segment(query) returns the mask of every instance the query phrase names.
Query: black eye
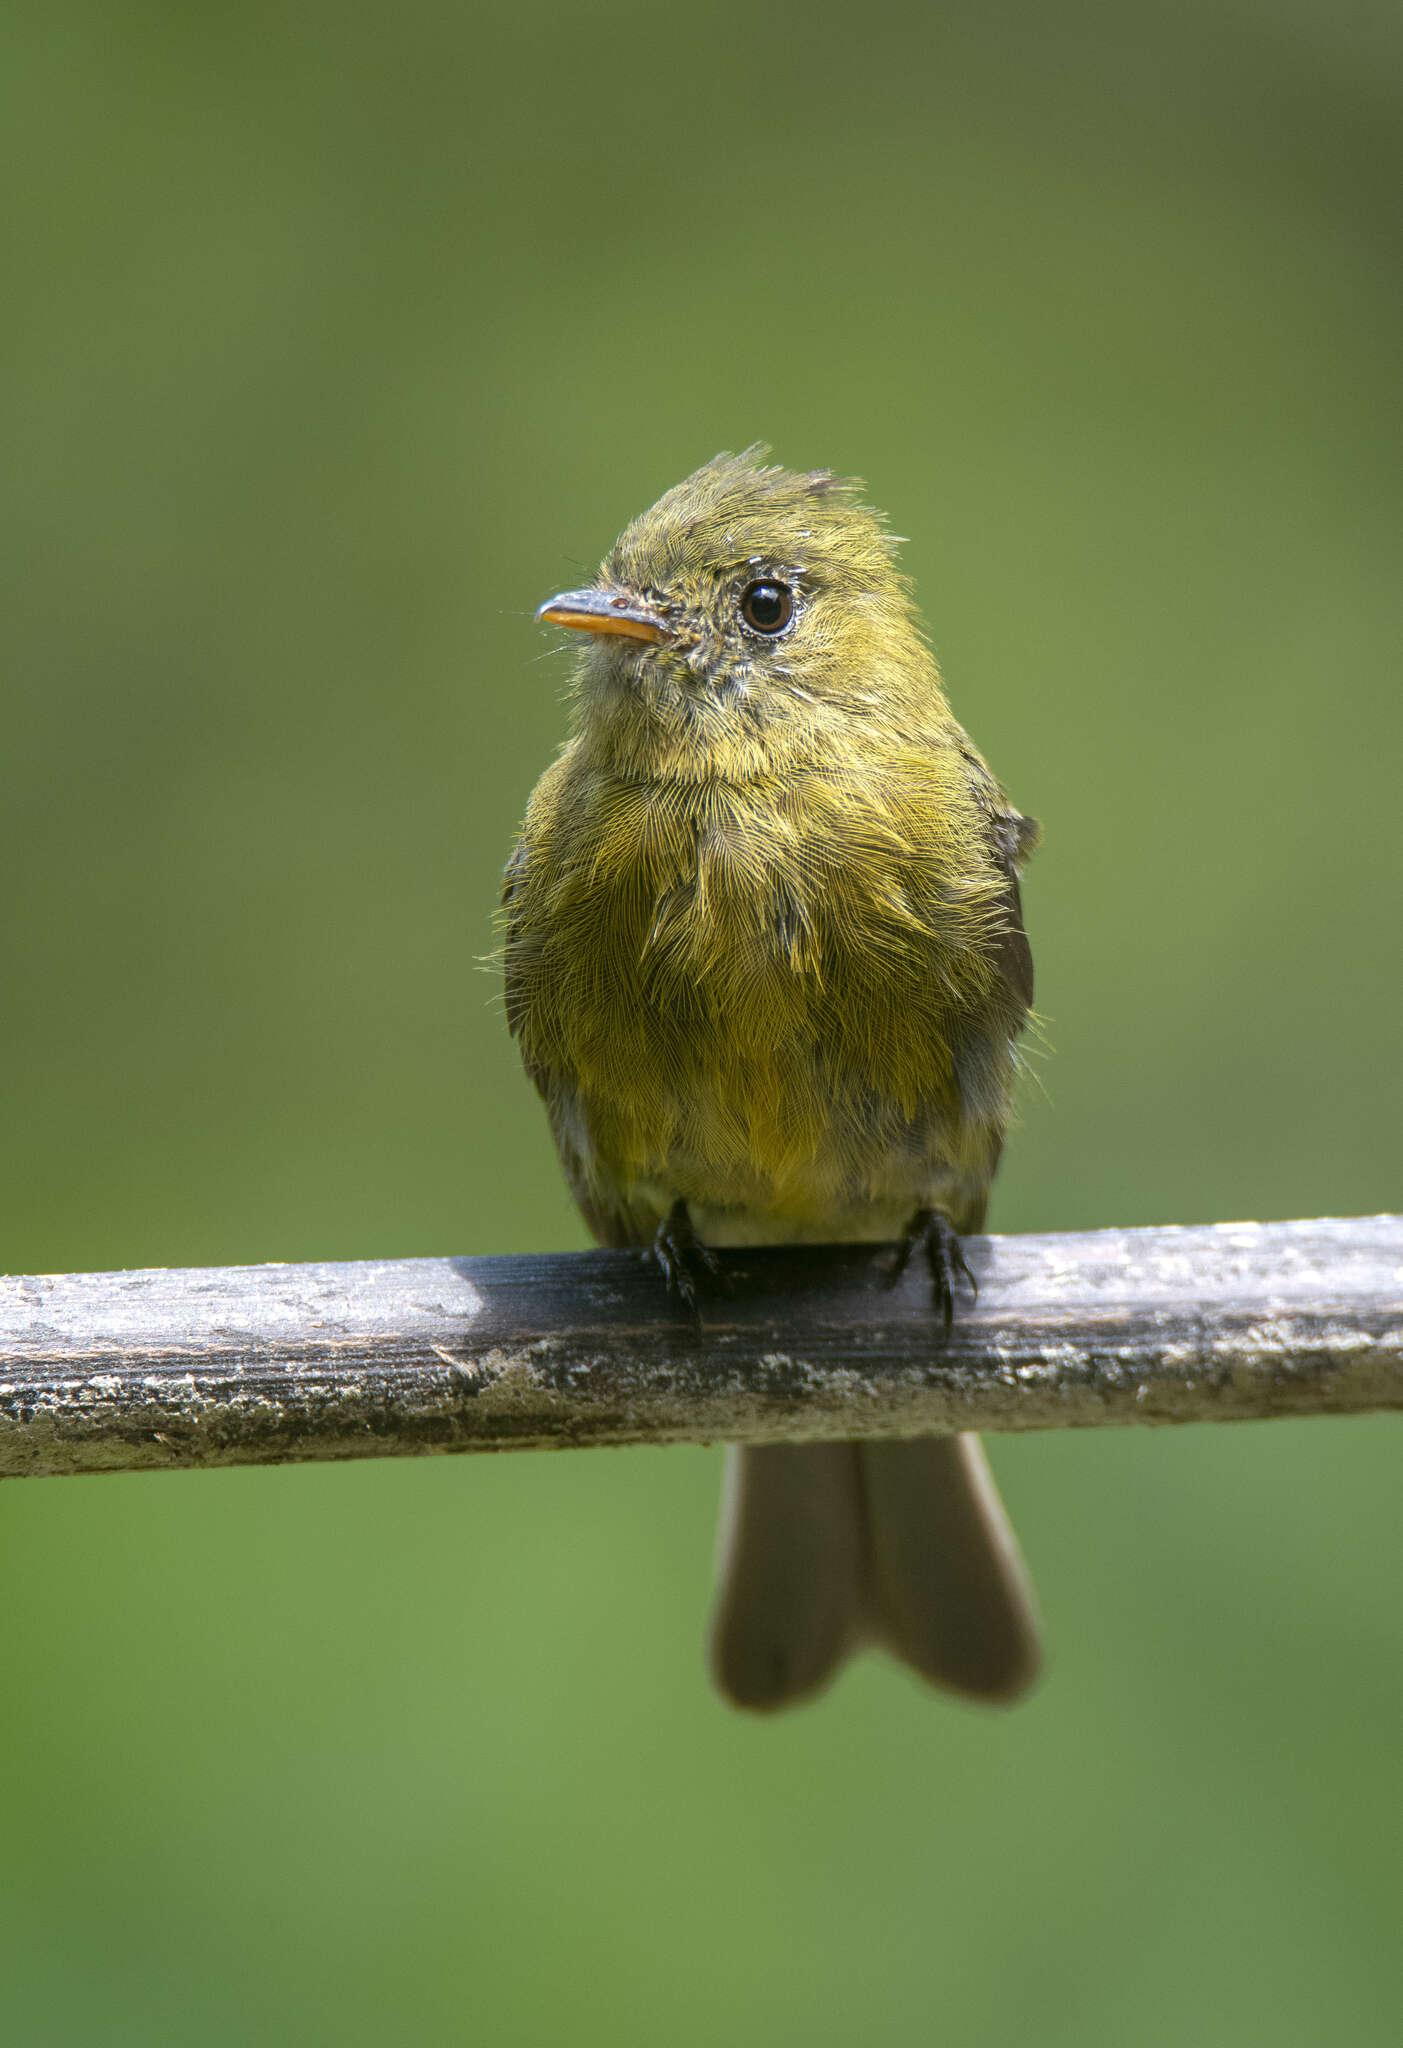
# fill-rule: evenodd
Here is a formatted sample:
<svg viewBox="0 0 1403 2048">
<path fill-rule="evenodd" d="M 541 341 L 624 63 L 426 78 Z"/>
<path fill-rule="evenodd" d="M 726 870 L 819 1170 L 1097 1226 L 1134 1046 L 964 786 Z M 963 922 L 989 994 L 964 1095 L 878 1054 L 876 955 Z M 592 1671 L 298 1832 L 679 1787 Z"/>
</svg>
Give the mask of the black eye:
<svg viewBox="0 0 1403 2048">
<path fill-rule="evenodd" d="M 762 580 L 750 583 L 743 592 L 740 601 L 741 615 L 747 626 L 762 634 L 774 635 L 784 630 L 793 618 L 795 605 L 794 594 L 788 585 L 774 581 Z"/>
</svg>

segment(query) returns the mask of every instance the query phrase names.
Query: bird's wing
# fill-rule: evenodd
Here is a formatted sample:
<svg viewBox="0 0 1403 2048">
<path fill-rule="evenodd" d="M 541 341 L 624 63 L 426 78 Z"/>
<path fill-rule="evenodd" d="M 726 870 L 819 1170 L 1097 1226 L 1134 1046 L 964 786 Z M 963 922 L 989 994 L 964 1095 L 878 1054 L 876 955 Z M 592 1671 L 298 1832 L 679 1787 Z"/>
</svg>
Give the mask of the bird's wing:
<svg viewBox="0 0 1403 2048">
<path fill-rule="evenodd" d="M 523 912 L 533 878 L 533 853 L 529 839 L 523 831 L 504 870 L 501 903 L 504 943 L 502 949 L 505 1009 L 509 1030 L 518 1039 L 525 1071 L 544 1100 L 567 1185 L 593 1236 L 600 1244 L 613 1247 L 643 1247 L 651 1244 L 657 1223 L 656 1214 L 635 1212 L 621 1195 L 611 1201 L 587 1166 L 574 1116 L 570 1115 L 571 1095 L 566 1078 L 532 1058 L 527 1049 L 530 1033 L 522 1034 L 531 993 L 531 970 L 538 957 L 539 942 Z"/>
<path fill-rule="evenodd" d="M 504 930 L 504 943 L 502 951 L 506 1016 L 509 1028 L 514 1037 L 518 1035 L 522 1018 L 523 999 L 519 957 L 521 935 L 520 904 L 529 858 L 529 849 L 524 835 L 519 837 L 504 870 L 501 897 L 501 920 Z"/>
<path fill-rule="evenodd" d="M 990 839 L 995 861 L 1007 879 L 1001 899 L 1001 925 L 995 960 L 1004 979 L 1029 1010 L 1034 1002 L 1034 972 L 1032 954 L 1023 921 L 1019 877 L 1020 866 L 1036 845 L 1041 830 L 1036 820 L 1006 809 L 993 813 L 990 819 Z"/>
<path fill-rule="evenodd" d="M 985 761 L 963 733 L 957 741 L 973 796 L 983 816 L 989 853 L 1006 881 L 996 906 L 999 914 L 993 957 L 1006 984 L 1027 1009 L 1033 1007 L 1034 981 L 1032 954 L 1023 921 L 1019 880 L 1020 869 L 1039 843 L 1041 829 L 1037 821 L 1014 810 Z"/>
</svg>

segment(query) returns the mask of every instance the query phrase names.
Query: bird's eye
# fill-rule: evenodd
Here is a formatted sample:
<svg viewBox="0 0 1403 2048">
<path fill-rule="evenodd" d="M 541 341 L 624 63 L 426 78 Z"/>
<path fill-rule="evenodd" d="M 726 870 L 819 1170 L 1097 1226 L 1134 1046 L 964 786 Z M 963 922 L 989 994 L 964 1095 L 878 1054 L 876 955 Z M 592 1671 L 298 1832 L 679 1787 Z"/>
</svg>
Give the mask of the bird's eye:
<svg viewBox="0 0 1403 2048">
<path fill-rule="evenodd" d="M 794 593 L 790 587 L 777 581 L 761 580 L 746 585 L 740 600 L 740 611 L 744 623 L 754 631 L 769 636 L 782 632 L 792 620 L 795 607 Z"/>
</svg>

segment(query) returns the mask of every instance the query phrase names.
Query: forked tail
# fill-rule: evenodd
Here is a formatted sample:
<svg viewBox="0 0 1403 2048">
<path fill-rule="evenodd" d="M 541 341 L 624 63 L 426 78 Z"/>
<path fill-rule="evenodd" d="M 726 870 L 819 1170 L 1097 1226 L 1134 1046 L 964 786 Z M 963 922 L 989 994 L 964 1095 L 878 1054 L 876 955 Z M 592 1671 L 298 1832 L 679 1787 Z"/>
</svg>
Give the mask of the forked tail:
<svg viewBox="0 0 1403 2048">
<path fill-rule="evenodd" d="M 935 1684 L 986 1702 L 1011 1702 L 1033 1681 L 1041 1658 L 1036 1613 L 1029 1577 L 977 1436 L 964 1435 L 893 1442 L 736 1447 L 729 1451 L 720 1540 L 720 1584 L 710 1643 L 712 1671 L 720 1691 L 736 1705 L 764 1711 L 796 1703 L 823 1688 L 852 1650 L 879 1643 Z"/>
</svg>

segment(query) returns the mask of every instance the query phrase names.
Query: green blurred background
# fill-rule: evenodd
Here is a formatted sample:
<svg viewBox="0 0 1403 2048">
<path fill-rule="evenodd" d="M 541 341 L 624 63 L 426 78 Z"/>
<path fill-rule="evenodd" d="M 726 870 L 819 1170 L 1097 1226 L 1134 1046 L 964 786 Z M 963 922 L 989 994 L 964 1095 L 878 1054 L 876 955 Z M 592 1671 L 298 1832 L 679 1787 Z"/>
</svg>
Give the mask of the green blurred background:
<svg viewBox="0 0 1403 2048">
<path fill-rule="evenodd" d="M 902 534 L 960 714 L 1047 836 L 1026 888 L 1049 1041 L 994 1203 L 1005 1231 L 1399 1207 L 1399 409 L 1403 18 L 1389 0 L 631 8 L 19 3 L 0 29 L 3 525 L 3 1265 L 14 1271 L 572 1247 L 584 1241 L 484 970 L 499 871 L 528 789 L 562 732 L 563 659 L 530 623 L 536 601 L 597 559 L 624 521 L 714 450 L 768 438 L 783 461 L 861 472 Z M 0 1502 L 6 1681 L 0 1691 L 0 1972 L 7 2039 L 33 2043 L 903 2043 L 1374 2044 L 1398 2039 L 1399 1430 L 1367 1420 L 1001 1442 L 993 1449 L 1046 1601 L 1053 1662 L 1031 1705 L 994 1719 L 939 1701 L 872 1660 L 806 1713 L 754 1725 L 714 1704 L 699 1666 L 719 1454 L 670 1450 L 29 1483 Z"/>
</svg>

